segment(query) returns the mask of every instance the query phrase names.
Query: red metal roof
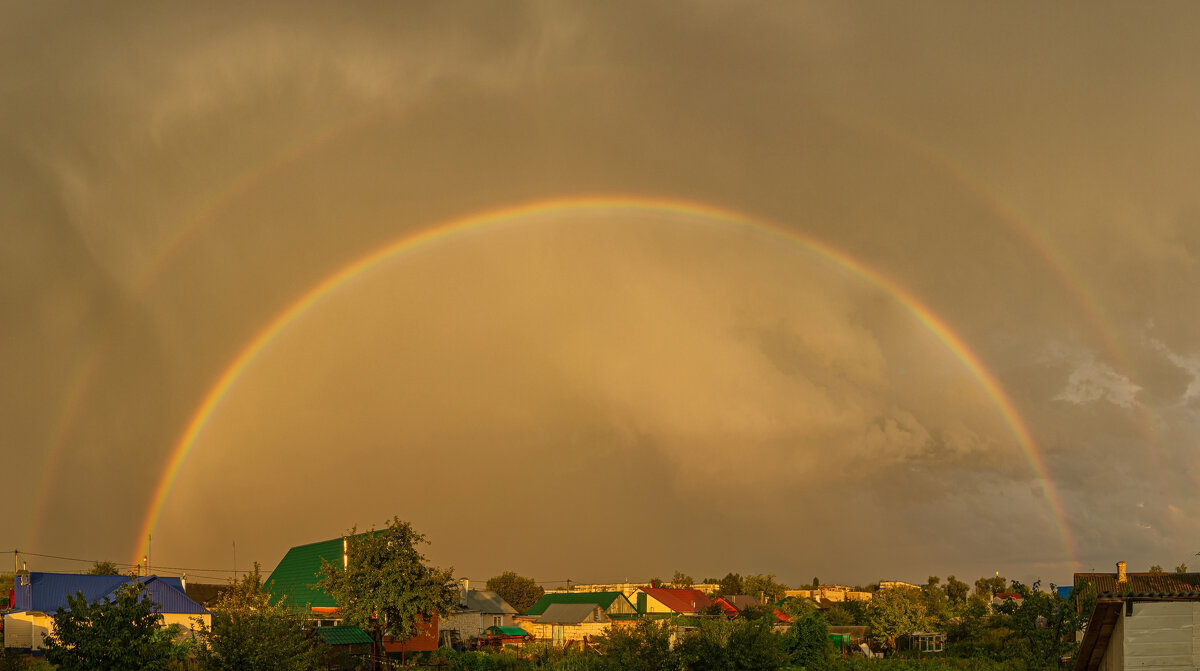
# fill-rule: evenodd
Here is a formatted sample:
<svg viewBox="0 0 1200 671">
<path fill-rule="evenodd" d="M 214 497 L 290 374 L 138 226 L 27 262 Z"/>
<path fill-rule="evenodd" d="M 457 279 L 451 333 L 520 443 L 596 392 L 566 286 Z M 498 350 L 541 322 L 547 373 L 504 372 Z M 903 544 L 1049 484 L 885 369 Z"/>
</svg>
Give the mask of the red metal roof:
<svg viewBox="0 0 1200 671">
<path fill-rule="evenodd" d="M 694 589 L 656 588 L 642 588 L 644 592 L 672 610 L 679 613 L 693 613 L 698 612 L 712 605 L 712 601 L 701 591 Z"/>
</svg>

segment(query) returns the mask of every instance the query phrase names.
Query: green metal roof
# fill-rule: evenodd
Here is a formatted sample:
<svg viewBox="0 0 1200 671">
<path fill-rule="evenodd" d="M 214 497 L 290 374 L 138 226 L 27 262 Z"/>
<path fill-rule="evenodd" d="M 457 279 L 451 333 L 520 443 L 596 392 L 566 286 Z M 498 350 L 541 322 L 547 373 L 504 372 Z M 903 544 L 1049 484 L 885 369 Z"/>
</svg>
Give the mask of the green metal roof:
<svg viewBox="0 0 1200 671">
<path fill-rule="evenodd" d="M 486 629 L 486 633 L 491 634 L 496 634 L 504 636 L 524 636 L 528 634 L 526 630 L 518 626 L 491 626 Z"/>
<path fill-rule="evenodd" d="M 294 608 L 314 607 L 319 608 L 333 608 L 337 605 L 333 598 L 324 592 L 312 587 L 320 580 L 320 572 L 322 558 L 338 565 L 343 559 L 343 538 L 332 539 L 291 548 L 266 580 L 266 587 L 274 599 L 286 597 L 288 605 Z"/>
<path fill-rule="evenodd" d="M 542 615 L 549 606 L 556 603 L 567 604 L 595 604 L 607 611 L 618 598 L 625 598 L 621 592 L 614 591 L 610 592 L 570 592 L 546 594 L 527 610 L 524 615 Z"/>
<path fill-rule="evenodd" d="M 347 625 L 341 625 L 330 627 L 320 627 L 315 630 L 327 644 L 332 645 L 372 644 L 373 640 L 367 633 L 358 627 Z"/>
</svg>

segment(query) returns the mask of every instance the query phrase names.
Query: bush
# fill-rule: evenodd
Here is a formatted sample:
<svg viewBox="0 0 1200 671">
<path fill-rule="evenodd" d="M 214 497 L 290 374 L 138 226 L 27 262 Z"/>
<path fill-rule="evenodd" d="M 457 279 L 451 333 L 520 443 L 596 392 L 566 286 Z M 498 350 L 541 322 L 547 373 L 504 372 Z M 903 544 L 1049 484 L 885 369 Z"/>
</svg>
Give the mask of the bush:
<svg viewBox="0 0 1200 671">
<path fill-rule="evenodd" d="M 635 671 L 666 671 L 679 668 L 678 658 L 671 649 L 671 625 L 666 621 L 642 620 L 632 627 L 612 627 L 602 636 L 597 639 L 597 646 L 603 656 L 604 666 L 608 668 Z"/>
<path fill-rule="evenodd" d="M 453 671 L 495 671 L 497 667 L 496 663 L 490 655 L 481 652 L 473 651 L 469 651 L 455 656 L 450 662 L 450 669 Z"/>
</svg>

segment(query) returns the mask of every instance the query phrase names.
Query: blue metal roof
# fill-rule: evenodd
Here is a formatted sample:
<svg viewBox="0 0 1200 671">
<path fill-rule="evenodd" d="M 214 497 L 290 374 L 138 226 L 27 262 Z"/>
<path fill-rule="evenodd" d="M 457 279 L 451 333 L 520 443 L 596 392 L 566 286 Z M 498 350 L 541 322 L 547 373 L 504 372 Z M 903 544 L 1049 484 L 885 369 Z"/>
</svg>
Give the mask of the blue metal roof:
<svg viewBox="0 0 1200 671">
<path fill-rule="evenodd" d="M 130 576 L 68 574 L 31 572 L 28 585 L 15 584 L 14 611 L 34 611 L 53 613 L 60 607 L 67 607 L 67 597 L 80 593 L 90 602 L 100 601 L 106 596 L 114 600 L 116 589 L 131 582 Z M 148 598 L 159 605 L 159 612 L 186 614 L 207 614 L 208 610 L 185 595 L 181 579 L 175 577 L 148 576 L 137 578 L 137 582 L 145 584 Z"/>
</svg>

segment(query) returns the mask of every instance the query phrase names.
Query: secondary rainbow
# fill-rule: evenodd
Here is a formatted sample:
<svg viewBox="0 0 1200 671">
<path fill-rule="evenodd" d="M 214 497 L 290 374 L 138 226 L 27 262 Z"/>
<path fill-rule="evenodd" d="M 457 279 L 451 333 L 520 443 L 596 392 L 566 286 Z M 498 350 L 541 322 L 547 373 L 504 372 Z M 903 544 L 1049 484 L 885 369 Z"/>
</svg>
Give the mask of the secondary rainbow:
<svg viewBox="0 0 1200 671">
<path fill-rule="evenodd" d="M 979 382 L 995 404 L 1021 448 L 1040 483 L 1069 562 L 1077 563 L 1075 548 L 1057 491 L 1029 430 L 1009 396 L 979 358 L 945 322 L 903 286 L 843 252 L 809 236 L 759 221 L 732 211 L 681 200 L 639 197 L 605 196 L 544 200 L 470 215 L 399 238 L 347 264 L 309 289 L 267 323 L 237 354 L 205 394 L 173 448 L 152 495 L 133 555 L 136 561 L 142 554 L 140 542 L 153 533 L 170 490 L 196 441 L 225 397 L 254 359 L 291 323 L 341 286 L 393 256 L 429 242 L 476 228 L 496 225 L 538 215 L 585 210 L 599 210 L 684 215 L 756 229 L 800 244 L 888 292 L 944 344 Z"/>
</svg>

